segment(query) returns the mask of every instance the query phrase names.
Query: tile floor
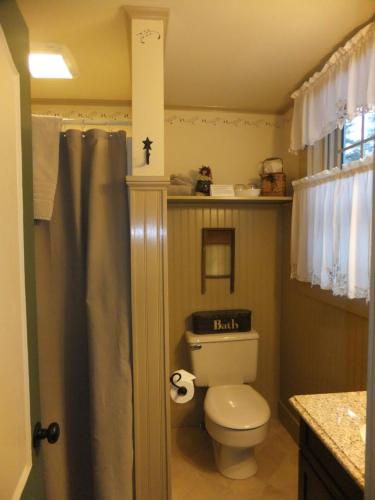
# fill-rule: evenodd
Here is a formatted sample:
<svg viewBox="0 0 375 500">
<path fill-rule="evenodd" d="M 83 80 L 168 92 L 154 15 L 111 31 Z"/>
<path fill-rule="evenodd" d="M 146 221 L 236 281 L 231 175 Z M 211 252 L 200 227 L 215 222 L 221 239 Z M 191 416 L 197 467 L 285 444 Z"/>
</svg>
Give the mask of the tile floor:
<svg viewBox="0 0 375 500">
<path fill-rule="evenodd" d="M 258 472 L 254 477 L 243 480 L 232 480 L 224 477 L 215 469 L 210 437 L 206 432 L 198 428 L 188 427 L 172 429 L 172 500 L 297 500 L 298 448 L 285 429 L 277 420 L 271 421 L 267 440 L 256 448 L 256 457 L 258 464 Z"/>
</svg>

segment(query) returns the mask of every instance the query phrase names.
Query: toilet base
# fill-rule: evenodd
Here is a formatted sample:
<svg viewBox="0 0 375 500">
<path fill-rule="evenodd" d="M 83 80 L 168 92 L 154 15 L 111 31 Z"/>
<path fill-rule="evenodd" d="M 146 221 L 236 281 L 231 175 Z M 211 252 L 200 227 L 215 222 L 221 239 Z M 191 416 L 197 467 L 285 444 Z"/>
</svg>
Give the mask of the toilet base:
<svg viewBox="0 0 375 500">
<path fill-rule="evenodd" d="M 219 443 L 212 438 L 216 465 L 220 473 L 226 477 L 233 479 L 246 479 L 256 474 L 258 467 L 254 455 L 254 448 L 240 448 L 227 446 Z"/>
</svg>

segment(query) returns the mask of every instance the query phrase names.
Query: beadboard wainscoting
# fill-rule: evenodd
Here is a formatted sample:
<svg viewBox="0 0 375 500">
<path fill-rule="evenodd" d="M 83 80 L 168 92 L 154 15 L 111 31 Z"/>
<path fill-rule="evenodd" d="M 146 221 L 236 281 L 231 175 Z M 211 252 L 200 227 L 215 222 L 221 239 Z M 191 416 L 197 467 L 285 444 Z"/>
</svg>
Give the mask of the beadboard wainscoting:
<svg viewBox="0 0 375 500">
<path fill-rule="evenodd" d="M 132 313 L 133 382 L 134 438 L 134 480 L 137 500 L 171 500 L 170 485 L 170 403 L 168 395 L 169 384 L 168 341 L 168 297 L 166 228 L 167 224 L 167 206 L 166 195 L 168 179 L 161 176 L 127 176 L 126 180 L 129 197 L 131 245 L 131 291 Z"/>
<path fill-rule="evenodd" d="M 283 270 L 280 354 L 280 393 L 279 416 L 281 420 L 296 440 L 298 435 L 298 421 L 293 410 L 287 400 L 294 395 L 364 390 L 366 386 L 368 322 L 368 307 L 364 300 L 350 300 L 346 298 L 336 297 L 329 291 L 290 279 L 290 230 L 291 208 L 286 206 L 282 209 L 283 215 Z"/>
<path fill-rule="evenodd" d="M 184 338 L 184 332 L 189 326 L 189 318 L 192 312 L 202 310 L 245 308 L 252 310 L 252 326 L 260 333 L 260 340 L 257 379 L 253 386 L 267 399 L 274 415 L 276 414 L 279 390 L 279 352 L 281 273 L 282 260 L 281 253 L 281 209 L 279 205 L 239 203 L 223 203 L 213 201 L 209 203 L 181 204 L 168 203 L 169 312 L 170 316 L 170 361 L 171 369 L 183 368 L 190 370 L 189 357 Z M 225 279 L 207 280 L 206 294 L 201 294 L 201 238 L 202 228 L 216 228 L 235 228 L 235 278 L 234 293 L 230 293 L 229 281 Z M 199 425 L 203 420 L 203 400 L 205 389 L 196 390 L 196 397 L 189 403 L 182 405 L 172 404 L 172 427 Z"/>
</svg>

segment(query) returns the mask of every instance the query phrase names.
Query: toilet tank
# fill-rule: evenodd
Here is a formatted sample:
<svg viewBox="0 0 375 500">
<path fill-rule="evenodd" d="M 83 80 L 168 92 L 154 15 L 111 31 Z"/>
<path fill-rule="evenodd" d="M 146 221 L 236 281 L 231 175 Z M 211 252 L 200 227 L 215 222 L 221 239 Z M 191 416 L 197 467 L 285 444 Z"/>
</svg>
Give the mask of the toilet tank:
<svg viewBox="0 0 375 500">
<path fill-rule="evenodd" d="M 195 334 L 189 331 L 185 332 L 185 338 L 189 352 L 192 366 L 192 371 L 196 378 L 194 382 L 196 386 L 208 386 L 249 383 L 253 382 L 256 379 L 259 335 L 256 331 L 252 330 L 251 331 L 242 333 L 235 332 L 231 333 L 209 334 Z"/>
</svg>

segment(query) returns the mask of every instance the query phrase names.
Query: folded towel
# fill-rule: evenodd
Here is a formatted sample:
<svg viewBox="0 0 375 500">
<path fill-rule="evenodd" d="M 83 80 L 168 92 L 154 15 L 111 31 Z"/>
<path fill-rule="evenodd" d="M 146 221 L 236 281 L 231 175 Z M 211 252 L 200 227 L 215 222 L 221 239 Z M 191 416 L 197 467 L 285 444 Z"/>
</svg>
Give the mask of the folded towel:
<svg viewBox="0 0 375 500">
<path fill-rule="evenodd" d="M 60 134 L 62 119 L 58 117 L 36 116 L 32 116 L 32 138 L 33 160 L 33 180 L 34 202 L 34 219 L 47 220 L 51 219 L 58 175 Z"/>
</svg>

